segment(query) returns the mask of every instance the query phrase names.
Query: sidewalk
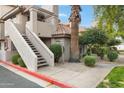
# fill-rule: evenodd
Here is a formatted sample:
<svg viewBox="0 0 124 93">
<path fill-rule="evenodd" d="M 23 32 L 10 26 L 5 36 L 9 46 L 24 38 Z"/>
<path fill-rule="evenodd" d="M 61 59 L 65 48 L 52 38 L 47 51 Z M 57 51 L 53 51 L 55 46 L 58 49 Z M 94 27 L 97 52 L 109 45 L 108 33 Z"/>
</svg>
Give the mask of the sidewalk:
<svg viewBox="0 0 124 93">
<path fill-rule="evenodd" d="M 40 74 L 34 74 L 38 76 L 36 77 L 35 75 L 35 77 L 29 74 L 25 73 L 25 72 L 23 68 L 21 72 L 17 66 L 18 69 L 14 69 L 17 68 L 9 65 L 6 65 L 10 63 L 8 63 L 4 64 L 4 62 L 0 64 L 0 87 L 22 87 L 20 88 L 27 87 L 29 88 L 34 87 L 32 88 L 38 87 L 36 88 L 43 87 L 48 87 L 52 88 L 59 87 L 52 83 L 55 82 L 53 83 L 57 82 L 55 83 L 70 85 L 81 88 L 95 88 L 105 77 L 112 69 L 113 68 L 117 66 L 124 66 L 124 61 L 123 63 L 124 57 L 124 56 L 120 56 L 118 60 L 115 61 L 117 62 L 110 62 L 100 61 L 96 63 L 95 67 L 88 67 L 86 66 L 82 63 L 71 63 L 65 62 L 64 64 L 62 63 L 56 64 L 56 66 L 54 67 L 46 66 L 48 67 L 43 67 L 37 72 Z M 51 83 L 46 81 L 42 80 L 40 76 L 48 76 L 47 79 L 49 76 L 49 80 L 52 80 Z M 27 69 L 26 71 L 28 71 Z"/>
<path fill-rule="evenodd" d="M 99 62 L 101 63 L 97 63 L 95 67 L 91 68 L 90 67 L 86 67 L 83 63 L 68 63 L 60 64 L 54 67 L 46 67 L 42 68 L 37 72 L 40 73 L 41 73 L 52 77 L 60 81 L 65 82 L 69 84 L 73 85 L 80 88 L 95 88 L 104 78 L 111 70 L 113 68 L 118 65 L 116 64 L 108 64 L 107 62 L 107 65 L 104 61 L 103 63 Z"/>
</svg>

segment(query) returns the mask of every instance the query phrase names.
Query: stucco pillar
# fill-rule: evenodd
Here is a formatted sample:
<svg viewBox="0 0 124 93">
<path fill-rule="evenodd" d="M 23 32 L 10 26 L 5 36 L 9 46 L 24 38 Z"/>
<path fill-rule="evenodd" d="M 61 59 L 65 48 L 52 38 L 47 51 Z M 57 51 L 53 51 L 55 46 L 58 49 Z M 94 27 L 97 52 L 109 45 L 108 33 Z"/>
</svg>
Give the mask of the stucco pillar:
<svg viewBox="0 0 124 93">
<path fill-rule="evenodd" d="M 4 35 L 5 37 L 4 32 L 4 21 L 2 20 L 0 20 L 0 39 L 4 39 Z"/>
<path fill-rule="evenodd" d="M 4 21 L 2 20 L 0 20 L 0 60 L 5 60 L 6 58 L 6 54 L 5 49 L 4 46 L 5 48 L 4 43 Z"/>
<path fill-rule="evenodd" d="M 1 42 L 1 50 L 2 50 L 6 49 L 4 47 L 4 42 Z"/>
<path fill-rule="evenodd" d="M 21 14 L 23 13 L 20 13 L 17 15 L 16 16 L 15 20 L 14 20 L 17 25 L 19 30 L 20 30 L 21 33 L 25 33 L 25 26 L 27 21 L 27 17 L 23 15 Z"/>
<path fill-rule="evenodd" d="M 31 7 L 30 12 L 30 21 L 31 27 L 31 31 L 36 32 L 34 33 L 38 34 L 37 31 L 37 12 L 33 9 Z"/>
<path fill-rule="evenodd" d="M 0 20 L 0 35 L 1 43 L 0 41 L 1 45 L 1 50 L 4 50 L 4 36 L 5 38 L 4 31 L 4 21 L 2 20 Z"/>
</svg>

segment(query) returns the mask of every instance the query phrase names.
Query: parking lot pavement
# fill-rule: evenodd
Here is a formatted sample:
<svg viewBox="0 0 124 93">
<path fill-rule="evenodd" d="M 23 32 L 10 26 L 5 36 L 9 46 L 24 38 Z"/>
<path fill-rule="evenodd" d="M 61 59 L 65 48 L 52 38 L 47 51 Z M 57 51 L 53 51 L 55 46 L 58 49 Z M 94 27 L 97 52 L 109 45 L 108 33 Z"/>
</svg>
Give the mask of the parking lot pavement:
<svg viewBox="0 0 124 93">
<path fill-rule="evenodd" d="M 15 72 L 10 71 L 7 69 L 1 66 L 0 67 L 0 88 L 41 88 L 43 87 L 39 85 L 21 76 L 14 73 Z"/>
</svg>

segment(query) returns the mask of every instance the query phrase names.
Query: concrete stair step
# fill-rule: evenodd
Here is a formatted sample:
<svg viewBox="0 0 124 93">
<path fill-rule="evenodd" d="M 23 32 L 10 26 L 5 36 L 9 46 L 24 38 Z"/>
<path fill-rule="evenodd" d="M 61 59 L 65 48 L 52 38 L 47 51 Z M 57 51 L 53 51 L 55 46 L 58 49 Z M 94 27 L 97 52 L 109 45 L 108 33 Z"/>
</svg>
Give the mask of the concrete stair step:
<svg viewBox="0 0 124 93">
<path fill-rule="evenodd" d="M 38 61 L 43 60 L 45 60 L 42 56 L 40 57 L 38 57 Z"/>
<path fill-rule="evenodd" d="M 32 44 L 33 45 L 30 41 L 25 41 L 29 44 Z"/>
<path fill-rule="evenodd" d="M 43 57 L 39 54 L 36 54 L 38 58 L 39 57 Z"/>
<path fill-rule="evenodd" d="M 25 39 L 27 41 L 31 41 L 29 39 Z"/>
<path fill-rule="evenodd" d="M 35 52 L 39 52 L 37 50 L 33 50 Z"/>
<path fill-rule="evenodd" d="M 35 47 L 31 47 L 31 49 L 37 49 Z"/>
<path fill-rule="evenodd" d="M 39 52 L 35 52 L 36 55 L 41 53 L 39 53 Z"/>
<path fill-rule="evenodd" d="M 42 57 L 38 57 L 38 61 L 45 59 Z"/>
<path fill-rule="evenodd" d="M 31 43 L 27 43 L 30 47 L 32 46 L 36 47 Z"/>
<path fill-rule="evenodd" d="M 32 44 L 28 46 L 32 47 L 36 47 Z"/>
<path fill-rule="evenodd" d="M 29 44 L 32 44 L 33 45 L 30 41 L 25 41 Z"/>
<path fill-rule="evenodd" d="M 38 64 L 38 68 L 45 66 L 49 66 L 48 65 L 47 63 L 41 63 L 43 64 Z"/>
<path fill-rule="evenodd" d="M 39 61 L 38 60 L 38 64 L 46 63 L 47 62 L 43 59 Z"/>
</svg>

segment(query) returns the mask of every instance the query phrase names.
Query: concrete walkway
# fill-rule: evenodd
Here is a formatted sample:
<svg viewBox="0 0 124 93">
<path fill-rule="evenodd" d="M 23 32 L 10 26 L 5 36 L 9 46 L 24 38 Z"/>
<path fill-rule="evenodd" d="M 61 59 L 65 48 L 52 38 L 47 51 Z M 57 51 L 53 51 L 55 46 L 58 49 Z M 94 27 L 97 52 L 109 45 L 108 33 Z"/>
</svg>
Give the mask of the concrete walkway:
<svg viewBox="0 0 124 93">
<path fill-rule="evenodd" d="M 46 67 L 42 68 L 37 72 L 39 73 L 46 74 L 44 75 L 50 76 L 60 81 L 65 82 L 69 84 L 73 85 L 77 87 L 86 88 L 93 88 L 97 86 L 105 77 L 112 69 L 113 68 L 119 65 L 123 65 L 124 63 L 120 63 L 114 62 L 116 63 L 111 62 L 107 62 L 103 61 L 105 62 L 98 62 L 95 67 L 93 67 L 91 68 L 86 66 L 82 63 L 68 63 L 66 62 L 63 64 L 64 63 L 58 64 L 54 67 Z M 123 56 L 122 58 L 124 58 Z"/>
<path fill-rule="evenodd" d="M 86 66 L 82 63 L 68 63 L 68 62 L 56 64 L 56 66 L 54 67 L 46 66 L 48 67 L 43 67 L 40 69 L 39 69 L 38 73 L 42 73 L 43 74 L 54 78 L 60 81 L 67 83 L 76 87 L 83 88 L 95 88 L 104 78 L 112 69 L 113 68 L 117 66 L 124 66 L 124 57 L 123 55 L 118 57 L 120 58 L 114 62 L 105 62 L 108 60 L 104 61 L 98 61 L 95 66 L 96 67 L 88 67 Z M 34 77 L 22 72 L 11 67 L 3 64 L 0 64 L 1 65 L 0 68 L 0 87 L 34 87 L 42 87 L 40 86 L 53 88 L 58 87 L 54 85 L 42 80 L 40 80 Z M 1 68 L 1 66 L 2 66 L 4 67 Z M 7 70 L 8 68 L 10 70 Z M 6 67 L 7 69 L 5 69 Z M 18 79 L 20 80 L 17 80 Z"/>
</svg>

